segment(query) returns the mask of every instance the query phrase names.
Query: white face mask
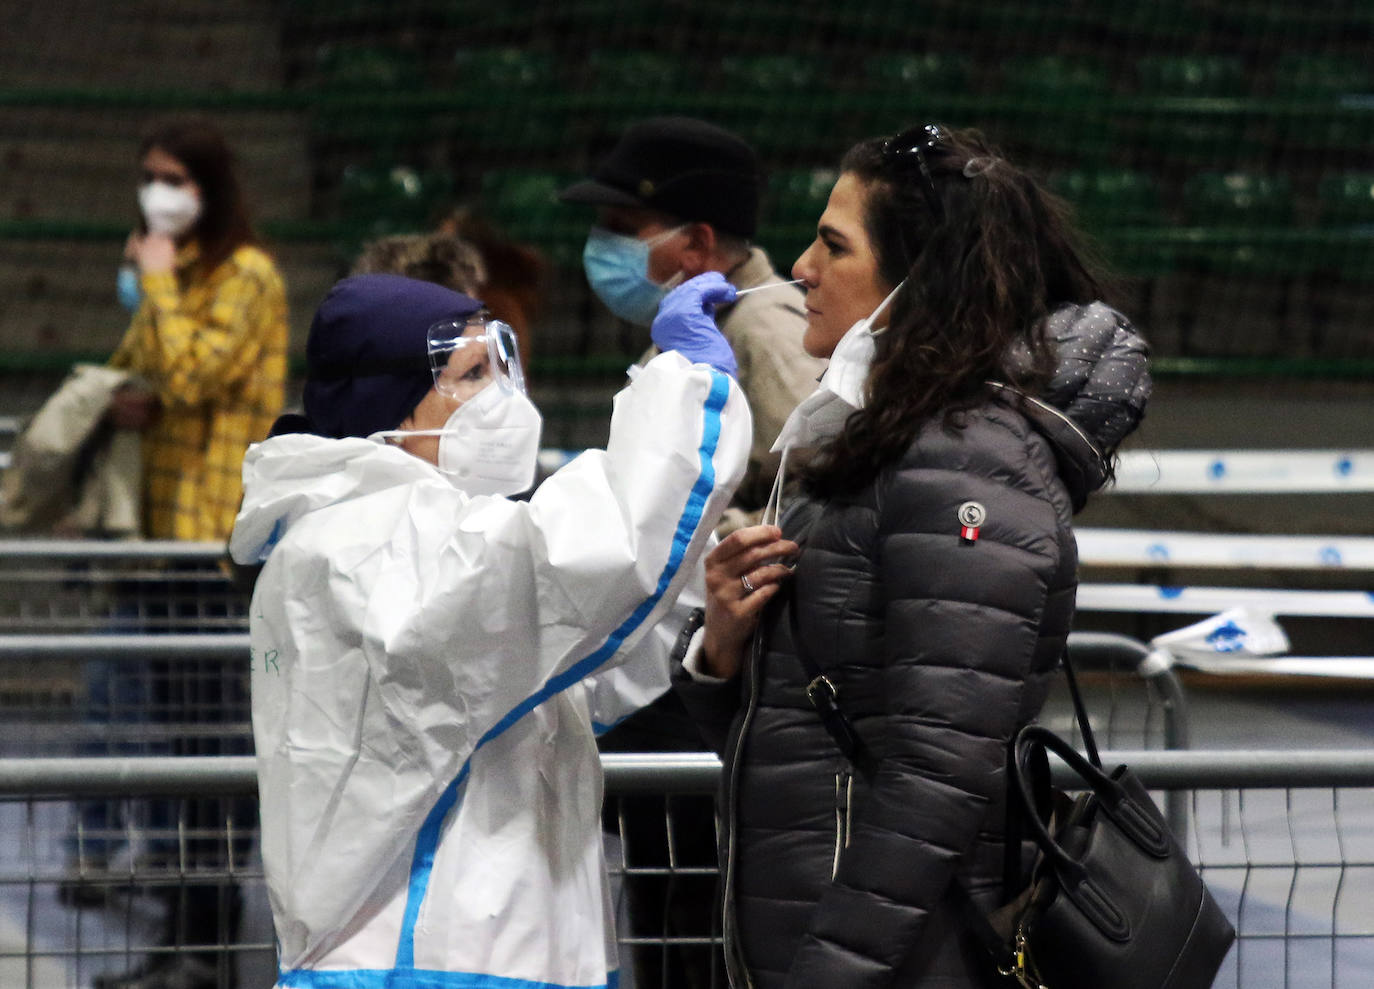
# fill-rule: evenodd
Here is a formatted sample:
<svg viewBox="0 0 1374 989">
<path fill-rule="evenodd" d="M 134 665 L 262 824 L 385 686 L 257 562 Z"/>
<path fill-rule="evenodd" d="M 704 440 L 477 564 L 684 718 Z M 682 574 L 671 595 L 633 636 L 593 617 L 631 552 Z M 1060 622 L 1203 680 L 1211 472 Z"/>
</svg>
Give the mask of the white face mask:
<svg viewBox="0 0 1374 989">
<path fill-rule="evenodd" d="M 139 186 L 138 201 L 150 233 L 179 237 L 191 229 L 200 216 L 201 204 L 196 194 L 186 186 L 173 186 L 164 182 L 155 181 Z"/>
<path fill-rule="evenodd" d="M 872 330 L 872 324 L 887 308 L 905 283 L 904 279 L 878 306 L 871 315 L 856 322 L 837 343 L 815 391 L 798 405 L 789 416 L 771 449 L 776 453 L 790 446 L 807 447 L 816 445 L 838 435 L 849 415 L 864 405 L 864 388 L 876 350 L 875 337 L 886 329 Z"/>
<path fill-rule="evenodd" d="M 392 430 L 375 433 L 368 438 L 379 441 L 410 436 L 439 436 L 438 468 L 457 488 L 469 494 L 511 495 L 526 491 L 534 482 L 543 418 L 523 391 L 502 389 L 498 383 L 491 383 L 457 408 L 439 430 Z"/>
</svg>

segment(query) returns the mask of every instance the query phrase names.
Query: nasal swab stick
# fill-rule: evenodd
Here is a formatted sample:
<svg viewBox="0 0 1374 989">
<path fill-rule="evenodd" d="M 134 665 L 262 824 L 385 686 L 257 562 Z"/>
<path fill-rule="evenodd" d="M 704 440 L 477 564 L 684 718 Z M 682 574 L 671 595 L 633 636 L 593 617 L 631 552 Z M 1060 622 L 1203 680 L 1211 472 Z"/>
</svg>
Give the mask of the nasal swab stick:
<svg viewBox="0 0 1374 989">
<path fill-rule="evenodd" d="M 801 283 L 805 279 L 794 279 L 794 280 L 777 283 L 771 283 L 737 291 L 736 296 L 742 296 L 754 292 L 790 285 Z"/>
</svg>

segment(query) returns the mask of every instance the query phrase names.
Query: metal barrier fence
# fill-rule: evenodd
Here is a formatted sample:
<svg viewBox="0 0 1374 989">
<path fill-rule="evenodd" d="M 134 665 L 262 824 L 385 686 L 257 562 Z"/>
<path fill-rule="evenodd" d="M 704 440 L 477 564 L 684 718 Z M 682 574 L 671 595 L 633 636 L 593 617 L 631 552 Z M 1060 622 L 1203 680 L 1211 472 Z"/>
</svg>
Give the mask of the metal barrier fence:
<svg viewBox="0 0 1374 989">
<path fill-rule="evenodd" d="M 46 754 L 79 752 L 86 755 L 209 755 L 247 752 L 251 734 L 247 684 L 248 632 L 213 633 L 0 635 L 0 704 L 10 728 L 2 750 L 10 754 Z"/>
<path fill-rule="evenodd" d="M 239 630 L 247 628 L 248 592 L 231 583 L 222 544 L 163 541 L 129 541 L 0 539 L 0 633 L 51 633 L 194 632 Z"/>
<path fill-rule="evenodd" d="M 47 669 L 68 662 L 83 672 L 70 695 L 13 696 L 3 699 L 9 730 L 0 742 L 0 753 L 31 758 L 0 760 L 0 795 L 24 799 L 1 807 L 0 846 L 14 850 L 0 861 L 29 863 L 20 872 L 0 867 L 0 936 L 5 930 L 4 911 L 21 918 L 26 937 L 0 949 L 0 985 L 86 985 L 95 975 L 173 956 L 201 966 L 217 986 L 271 984 L 271 939 L 260 867 L 253 855 L 257 809 L 240 794 L 252 791 L 250 761 L 231 757 L 162 759 L 32 758 L 71 751 L 121 756 L 246 750 L 250 733 L 242 684 L 248 637 L 245 632 L 165 633 L 153 634 L 0 634 L 0 671 Z M 711 922 L 681 924 L 682 899 L 709 912 L 716 882 L 710 803 L 699 798 L 714 789 L 715 760 L 614 757 L 606 817 L 608 856 L 619 888 L 672 905 L 679 913 L 648 930 L 621 917 L 626 968 L 621 985 L 669 985 L 666 972 L 685 958 L 711 960 Z M 1146 669 L 1146 646 L 1120 635 L 1076 633 L 1070 639 L 1097 729 L 1105 744 L 1186 745 L 1186 702 L 1171 669 Z M 132 682 L 146 688 L 198 681 L 218 705 L 194 704 L 195 692 L 184 689 L 160 707 L 144 696 L 129 708 L 88 703 L 92 688 L 104 698 L 121 694 L 116 684 Z M 1173 794 L 1166 797 L 1173 826 L 1183 828 L 1187 805 Z M 203 919 L 178 927 L 168 919 L 178 913 Z M 723 986 L 723 972 L 708 970 L 707 981 Z M 53 942 L 52 930 L 76 932 Z M 246 921 L 232 937 L 240 912 Z M 1046 717 L 1056 717 L 1053 698 Z"/>
<path fill-rule="evenodd" d="M 63 665 L 96 673 L 77 677 L 68 692 L 41 691 L 28 695 L 0 696 L 12 729 L 6 744 L 12 755 L 18 744 L 28 743 L 38 755 L 52 743 L 106 743 L 109 754 L 141 754 L 124 746 L 153 745 L 185 739 L 243 739 L 251 734 L 243 680 L 250 642 L 247 632 L 212 632 L 204 634 L 0 634 L 0 683 L 10 670 L 50 670 Z M 1176 749 L 1188 747 L 1187 703 L 1181 684 L 1171 668 L 1151 662 L 1149 646 L 1119 634 L 1075 632 L 1069 638 L 1070 653 L 1085 675 L 1083 684 L 1089 710 L 1104 744 Z M 1070 732 L 1075 726 L 1067 722 L 1056 726 Z"/>
<path fill-rule="evenodd" d="M 4 771 L 28 783 L 18 845 L 39 864 L 22 875 L 0 872 L 0 900 L 23 914 L 25 931 L 74 928 L 76 939 L 0 950 L 0 984 L 84 984 L 96 974 L 173 956 L 201 966 L 216 985 L 271 983 L 271 942 L 260 867 L 251 857 L 257 809 L 241 799 L 229 799 L 241 782 L 223 774 L 239 763 L 227 758 L 174 760 L 50 759 L 10 760 Z M 0 682 L 28 682 L 29 691 L 9 690 L 0 699 L 10 728 L 0 753 L 35 756 L 70 751 L 116 756 L 246 752 L 250 733 L 244 685 L 249 638 L 243 631 L 135 632 L 118 625 L 112 634 L 45 630 L 0 635 Z M 653 757 L 638 771 L 632 762 L 617 767 L 606 814 L 608 854 L 619 886 L 675 905 L 690 885 L 692 905 L 713 903 L 716 874 L 712 834 L 710 808 L 699 796 L 713 789 L 714 765 L 677 761 L 667 768 L 672 786 L 665 792 L 662 757 Z M 1121 636 L 1084 633 L 1070 638 L 1097 729 L 1105 744 L 1187 745 L 1186 702 L 1172 670 L 1148 667 L 1144 644 Z M 710 922 L 679 926 L 632 930 L 622 917 L 622 943 L 627 961 L 621 984 L 668 985 L 668 969 L 689 957 L 710 962 Z M 110 561 L 160 566 L 168 555 L 213 566 L 220 548 L 140 544 L 133 555 L 102 543 L 81 574 L 88 576 Z M 47 564 L 78 559 L 87 544 L 48 545 L 30 551 Z M 1186 804 L 1169 794 L 1169 820 L 1180 830 L 1186 822 Z M 65 689 L 33 691 L 64 666 L 68 671 Z M 225 579 L 208 571 L 188 582 L 194 594 Z M 238 913 L 259 923 L 231 937 Z M 176 912 L 203 919 L 178 927 L 167 920 Z M 723 986 L 723 972 L 709 968 L 706 982 Z M 696 794 L 696 811 L 673 799 Z M 99 611 L 90 609 L 70 623 L 79 627 Z M 113 789 L 108 782 L 114 766 L 124 767 Z"/>
<path fill-rule="evenodd" d="M 248 850 L 253 831 L 221 825 L 217 863 L 195 848 L 198 836 L 184 812 L 178 817 L 176 855 L 156 860 L 132 857 L 121 867 L 77 875 L 78 884 L 105 891 L 103 905 L 73 917 L 59 909 L 59 890 L 74 878 L 51 853 L 52 836 L 45 828 L 75 798 L 105 796 L 131 802 L 172 796 L 182 807 L 198 799 L 250 797 L 257 783 L 251 758 L 225 757 L 214 759 L 0 759 L 0 983 L 7 987 L 85 986 L 95 973 L 127 965 L 152 952 L 208 957 L 226 987 L 235 969 L 241 989 L 266 989 L 273 976 L 270 926 L 263 927 L 261 869 Z M 1240 935 L 1215 985 L 1251 989 L 1367 986 L 1374 983 L 1374 904 L 1367 894 L 1374 871 L 1374 753 L 1338 751 L 1135 751 L 1103 752 L 1106 764 L 1129 763 L 1149 787 L 1181 793 L 1191 805 L 1186 845 Z M 684 795 L 714 792 L 720 765 L 711 755 L 605 755 L 607 793 L 612 799 L 631 794 Z M 202 889 L 227 900 L 233 887 L 249 907 L 237 933 L 225 924 L 221 936 L 169 944 L 151 943 L 145 935 L 153 914 Z M 673 878 L 686 874 L 671 862 L 662 872 Z M 672 840 L 671 812 L 663 822 Z M 1071 782 L 1055 764 L 1060 783 Z"/>
<path fill-rule="evenodd" d="M 121 970 L 156 955 L 192 958 L 210 967 L 219 986 L 269 986 L 272 938 L 255 846 L 256 809 L 242 797 L 253 790 L 248 759 L 0 760 L 0 986 L 84 986 L 99 972 Z M 249 736 L 241 661 L 247 654 L 247 596 L 229 584 L 219 544 L 64 542 L 0 541 L 0 708 L 7 721 L 0 754 L 104 753 L 126 756 L 227 752 Z M 1373 877 L 1374 770 L 1358 757 L 1232 754 L 1145 753 L 1139 750 L 1188 748 L 1188 704 L 1173 670 L 1151 663 L 1148 646 L 1123 636 L 1075 632 L 1070 642 L 1101 744 L 1126 751 L 1148 785 L 1160 787 L 1170 825 L 1184 835 L 1242 934 L 1218 986 L 1374 985 L 1374 922 L 1354 894 Z M 714 759 L 608 756 L 608 848 L 617 882 L 654 879 L 671 894 L 674 884 L 713 882 L 714 869 L 676 851 L 686 837 L 670 799 L 661 814 L 666 865 L 615 864 L 625 833 L 624 799 L 709 794 L 717 771 Z M 669 967 L 669 949 L 710 943 L 666 932 L 621 938 L 626 952 L 658 953 L 660 973 Z M 180 926 L 171 945 L 159 945 L 166 918 L 197 905 L 215 921 L 208 929 Z M 1063 692 L 1051 696 L 1042 720 L 1065 735 L 1073 730 Z M 668 983 L 640 966 L 622 978 L 624 988 Z"/>
</svg>

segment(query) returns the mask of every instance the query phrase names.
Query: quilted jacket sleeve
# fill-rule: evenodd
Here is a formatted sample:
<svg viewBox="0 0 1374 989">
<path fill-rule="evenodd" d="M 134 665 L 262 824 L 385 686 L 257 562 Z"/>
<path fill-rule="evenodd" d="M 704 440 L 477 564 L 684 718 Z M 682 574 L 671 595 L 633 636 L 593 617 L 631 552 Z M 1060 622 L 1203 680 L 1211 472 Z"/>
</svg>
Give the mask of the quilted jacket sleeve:
<svg viewBox="0 0 1374 989">
<path fill-rule="evenodd" d="M 920 951 L 932 912 L 947 909 L 946 892 L 960 858 L 975 844 L 990 803 L 998 800 L 1006 743 L 1018 724 L 1028 675 L 1053 663 L 1063 642 L 1045 642 L 1040 629 L 1047 609 L 1062 610 L 1066 584 L 1071 603 L 1073 566 L 1062 489 L 1046 467 L 1046 455 L 1023 430 L 984 421 L 960 439 L 929 429 L 898 470 L 879 484 L 872 502 L 870 620 L 879 633 L 860 676 L 868 682 L 847 695 L 845 705 L 878 762 L 872 777 L 858 783 L 850 808 L 850 834 L 833 880 L 822 896 L 788 977 L 788 986 L 887 987 L 910 952 Z M 983 505 L 987 516 L 975 542 L 960 539 L 959 507 L 971 500 Z"/>
<path fill-rule="evenodd" d="M 707 682 L 694 681 L 679 663 L 672 672 L 672 686 L 687 710 L 704 742 L 710 750 L 723 757 L 728 744 L 731 726 L 741 705 L 741 677 L 735 677 L 727 681 Z"/>
</svg>

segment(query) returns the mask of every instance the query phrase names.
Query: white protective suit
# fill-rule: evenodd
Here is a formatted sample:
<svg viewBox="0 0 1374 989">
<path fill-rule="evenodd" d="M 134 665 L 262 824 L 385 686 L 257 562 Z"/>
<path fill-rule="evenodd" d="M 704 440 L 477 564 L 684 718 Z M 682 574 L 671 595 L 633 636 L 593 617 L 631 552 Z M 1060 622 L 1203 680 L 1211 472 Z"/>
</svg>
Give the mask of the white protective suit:
<svg viewBox="0 0 1374 989">
<path fill-rule="evenodd" d="M 374 441 L 285 434 L 251 447 L 244 463 L 245 501 L 229 546 L 238 563 L 264 560 L 251 609 L 253 722 L 259 771 L 262 851 L 279 946 L 279 987 L 423 989 L 616 985 L 615 941 L 600 836 L 602 781 L 593 732 L 667 686 L 667 653 L 687 603 L 677 600 L 686 583 L 700 581 L 699 557 L 745 468 L 752 430 L 743 394 L 728 377 L 669 352 L 650 362 L 616 398 L 607 450 L 586 452 L 545 481 L 528 502 L 462 494 L 425 461 Z"/>
</svg>

